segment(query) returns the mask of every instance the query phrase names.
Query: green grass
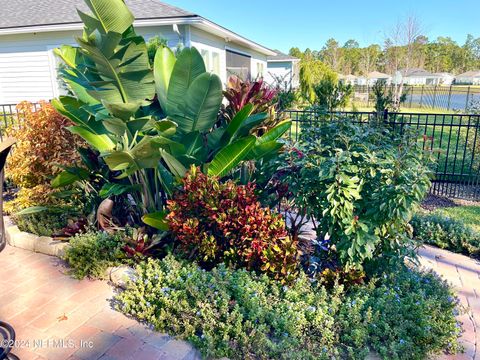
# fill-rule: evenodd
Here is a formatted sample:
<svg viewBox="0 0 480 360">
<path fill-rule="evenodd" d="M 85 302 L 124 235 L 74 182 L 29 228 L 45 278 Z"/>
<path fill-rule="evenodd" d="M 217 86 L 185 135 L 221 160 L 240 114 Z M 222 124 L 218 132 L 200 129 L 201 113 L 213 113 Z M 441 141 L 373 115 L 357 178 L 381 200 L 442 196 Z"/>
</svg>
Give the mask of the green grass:
<svg viewBox="0 0 480 360">
<path fill-rule="evenodd" d="M 431 114 L 438 113 L 453 114 L 456 113 L 452 110 L 448 110 L 441 108 L 432 108 L 414 107 L 416 106 L 408 107 L 405 106 L 400 109 L 400 113 L 412 113 Z M 374 104 L 370 103 L 368 107 L 366 103 L 359 102 L 355 102 L 354 105 L 349 106 L 344 110 L 349 111 L 372 112 L 374 111 Z"/>
<path fill-rule="evenodd" d="M 447 216 L 453 219 L 458 221 L 462 221 L 464 224 L 469 226 L 476 231 L 480 232 L 480 206 L 460 206 L 456 207 L 452 207 L 437 209 L 433 212 L 437 214 Z"/>
</svg>

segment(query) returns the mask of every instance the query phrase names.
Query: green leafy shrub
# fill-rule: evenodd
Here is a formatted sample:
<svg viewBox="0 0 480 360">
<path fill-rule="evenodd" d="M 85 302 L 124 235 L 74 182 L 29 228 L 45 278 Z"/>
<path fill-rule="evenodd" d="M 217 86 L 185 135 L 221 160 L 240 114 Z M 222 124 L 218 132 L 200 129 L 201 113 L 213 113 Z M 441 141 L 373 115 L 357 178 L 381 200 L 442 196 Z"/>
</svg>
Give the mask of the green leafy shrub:
<svg viewBox="0 0 480 360">
<path fill-rule="evenodd" d="M 435 214 L 424 214 L 418 213 L 413 218 L 411 222 L 413 229 L 413 234 L 415 239 L 424 243 L 433 245 L 459 253 L 480 257 L 480 234 L 462 222 L 443 215 Z"/>
<path fill-rule="evenodd" d="M 350 85 L 340 82 L 334 77 L 330 77 L 326 76 L 314 87 L 314 91 L 316 96 L 316 104 L 320 110 L 328 112 L 332 112 L 341 108 L 343 108 L 347 105 L 349 100 L 353 94 L 354 88 Z"/>
<path fill-rule="evenodd" d="M 349 293 L 345 293 L 342 286 L 336 286 L 330 291 L 312 282 L 303 272 L 291 286 L 283 286 L 265 275 L 259 276 L 242 269 L 234 270 L 222 265 L 210 271 L 205 271 L 193 264 L 177 260 L 171 254 L 162 260 L 150 260 L 137 266 L 136 278 L 128 284 L 126 291 L 116 297 L 118 309 L 152 325 L 158 330 L 170 333 L 192 342 L 206 358 L 218 358 L 225 356 L 234 359 L 363 359 L 370 351 L 377 352 L 384 359 L 422 359 L 433 353 L 448 349 L 455 352 L 458 348 L 457 340 L 460 330 L 455 319 L 457 302 L 447 284 L 432 274 L 412 271 L 403 266 L 390 275 L 381 276 L 367 285 L 352 288 Z"/>
<path fill-rule="evenodd" d="M 299 146 L 285 153 L 284 161 L 285 167 L 278 172 L 278 185 L 271 193 L 279 194 L 278 186 L 288 187 L 282 191 L 293 209 L 305 217 L 312 219 L 320 239 L 328 235 L 344 267 L 361 269 L 363 264 L 372 258 L 382 256 L 386 258 L 401 256 L 413 248 L 408 233 L 408 223 L 414 211 L 430 187 L 429 171 L 426 165 L 430 159 L 429 152 L 425 152 L 415 136 L 399 136 L 386 129 L 367 124 L 357 125 L 348 121 L 338 122 L 319 122 L 313 130 L 303 132 Z"/>
<path fill-rule="evenodd" d="M 347 307 L 341 308 L 344 312 L 339 318 L 345 317 L 344 323 L 345 327 L 353 323 L 349 308 L 357 306 L 362 302 L 361 319 L 371 319 L 364 322 L 368 336 L 364 343 L 385 359 L 426 359 L 428 354 L 432 354 L 442 349 L 454 353 L 460 350 L 457 340 L 461 332 L 461 326 L 454 317 L 459 314 L 460 309 L 453 290 L 449 288 L 449 285 L 433 272 L 417 272 L 405 266 L 398 266 L 381 275 L 380 279 L 375 280 L 366 286 L 360 287 L 347 296 Z M 346 332 L 347 336 L 344 341 L 362 338 L 357 336 L 360 331 L 355 329 L 351 332 Z"/>
<path fill-rule="evenodd" d="M 232 180 L 222 183 L 216 178 L 206 176 L 193 166 L 183 181 L 183 189 L 175 194 L 172 200 L 167 203 L 169 212 L 167 219 L 171 231 L 184 254 L 208 267 L 223 262 L 236 267 L 245 267 L 250 270 L 265 271 L 274 278 L 288 281 L 293 279 L 298 272 L 300 253 L 297 247 L 298 243 L 287 236 L 284 219 L 280 215 L 273 213 L 267 208 L 262 208 L 255 195 L 253 185 L 236 185 Z"/>
<path fill-rule="evenodd" d="M 15 215 L 12 217 L 15 223 L 21 231 L 27 232 L 41 236 L 51 236 L 58 231 L 65 227 L 74 214 L 67 209 L 53 209 L 54 208 L 39 212 L 22 215 Z"/>
<path fill-rule="evenodd" d="M 85 233 L 77 235 L 70 240 L 70 245 L 66 250 L 64 258 L 71 267 L 71 274 L 75 277 L 81 279 L 86 277 L 95 278 L 103 278 L 108 267 L 120 265 L 125 262 L 125 257 L 122 248 L 125 244 L 121 234 L 111 235 L 105 232 L 89 231 Z"/>
</svg>

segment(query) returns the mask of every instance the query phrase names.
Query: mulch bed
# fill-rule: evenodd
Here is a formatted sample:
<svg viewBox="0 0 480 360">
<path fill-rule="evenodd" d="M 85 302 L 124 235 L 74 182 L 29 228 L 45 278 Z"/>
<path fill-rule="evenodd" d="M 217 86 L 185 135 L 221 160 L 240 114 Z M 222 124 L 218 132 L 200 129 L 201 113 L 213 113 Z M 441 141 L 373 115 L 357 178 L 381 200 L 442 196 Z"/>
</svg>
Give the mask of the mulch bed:
<svg viewBox="0 0 480 360">
<path fill-rule="evenodd" d="M 480 206 L 480 201 L 472 201 L 460 199 L 452 199 L 444 197 L 432 195 L 428 195 L 426 199 L 423 202 L 421 206 L 424 210 L 432 211 L 439 208 L 444 208 L 460 206 Z"/>
</svg>

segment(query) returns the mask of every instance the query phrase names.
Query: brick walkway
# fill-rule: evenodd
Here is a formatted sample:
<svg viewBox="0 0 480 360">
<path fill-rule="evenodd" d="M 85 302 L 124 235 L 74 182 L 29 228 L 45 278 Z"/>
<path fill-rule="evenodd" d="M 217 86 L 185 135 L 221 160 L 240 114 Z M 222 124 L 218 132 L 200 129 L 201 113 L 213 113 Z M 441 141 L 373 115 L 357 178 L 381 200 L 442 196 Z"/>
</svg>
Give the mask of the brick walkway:
<svg viewBox="0 0 480 360">
<path fill-rule="evenodd" d="M 454 286 L 462 304 L 467 310 L 465 314 L 459 316 L 459 320 L 463 323 L 464 332 L 461 340 L 465 350 L 464 354 L 459 354 L 455 356 L 443 356 L 439 358 L 443 360 L 450 359 L 480 360 L 480 263 L 468 257 L 431 247 L 426 247 L 419 250 L 421 264 L 426 267 L 432 269 Z"/>
<path fill-rule="evenodd" d="M 166 335 L 153 332 L 136 322 L 111 309 L 112 288 L 105 282 L 100 281 L 76 280 L 64 274 L 65 270 L 61 261 L 56 258 L 11 247 L 7 247 L 0 255 L 1 272 L 0 279 L 0 319 L 9 323 L 15 328 L 17 335 L 17 348 L 13 352 L 23 360 L 38 359 L 56 360 L 75 359 L 93 360 L 98 359 L 133 359 L 137 360 L 144 359 L 193 360 L 199 358 L 195 350 L 186 342 L 174 340 Z"/>
<path fill-rule="evenodd" d="M 17 333 L 18 347 L 14 352 L 23 360 L 36 359 L 60 360 L 69 359 L 116 359 L 145 359 L 192 360 L 200 358 L 198 354 L 187 342 L 174 340 L 166 335 L 153 332 L 136 322 L 111 309 L 112 288 L 104 281 L 75 280 L 64 274 L 65 270 L 61 261 L 55 258 L 11 247 L 7 247 L 0 255 L 1 272 L 0 283 L 0 319 L 13 325 Z M 460 316 L 465 331 L 462 338 L 466 353 L 455 356 L 445 356 L 440 359 L 457 359 L 480 360 L 480 332 L 475 331 L 480 328 L 480 264 L 466 257 L 434 248 L 428 247 L 420 250 L 422 265 L 433 269 L 456 287 L 462 303 L 468 308 L 468 313 Z"/>
</svg>

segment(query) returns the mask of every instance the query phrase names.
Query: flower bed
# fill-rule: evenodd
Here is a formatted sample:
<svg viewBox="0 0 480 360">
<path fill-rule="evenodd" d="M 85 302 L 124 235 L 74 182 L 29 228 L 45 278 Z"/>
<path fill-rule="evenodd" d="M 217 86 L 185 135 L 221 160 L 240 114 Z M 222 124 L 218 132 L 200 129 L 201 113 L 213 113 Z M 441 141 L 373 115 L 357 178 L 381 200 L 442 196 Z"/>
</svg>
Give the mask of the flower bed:
<svg viewBox="0 0 480 360">
<path fill-rule="evenodd" d="M 355 124 L 348 122 L 319 122 L 302 131 L 299 144 L 288 144 L 281 138 L 291 127 L 290 121 L 275 113 L 277 94 L 260 82 L 244 82 L 234 78 L 224 93 L 219 76 L 207 72 L 201 55 L 194 47 L 173 51 L 158 39 L 148 45 L 133 29 L 133 16 L 123 1 L 112 1 L 112 7 L 99 6 L 88 19 L 79 47 L 63 46 L 55 52 L 66 63 L 60 72 L 71 94 L 54 100 L 49 116 L 64 124 L 78 144 L 78 153 L 59 168 L 45 156 L 41 185 L 49 191 L 17 215 L 20 227 L 43 233 L 56 231 L 61 225 L 47 215 L 56 210 L 67 223 L 57 236 L 68 243 L 64 256 L 76 277 L 103 277 L 108 266 L 138 264 L 136 276 L 117 297 L 118 309 L 163 330 L 191 341 L 208 357 L 255 358 L 364 358 L 371 352 L 384 358 L 419 359 L 440 351 L 457 352 L 460 329 L 455 319 L 457 302 L 450 288 L 437 277 L 404 265 L 415 254 L 408 223 L 430 185 L 427 163 L 431 157 L 414 131 L 401 132 L 375 124 Z M 315 236 L 306 238 L 300 233 L 308 221 L 313 224 Z M 31 179 L 35 170 L 19 171 L 20 178 Z M 43 112 L 30 117 L 48 123 Z M 48 149 L 48 141 L 43 139 L 37 148 Z M 12 213 L 21 209 L 16 201 L 12 201 Z M 286 223 L 284 214 L 295 214 Z M 222 108 L 224 95 L 230 103 Z"/>
</svg>

